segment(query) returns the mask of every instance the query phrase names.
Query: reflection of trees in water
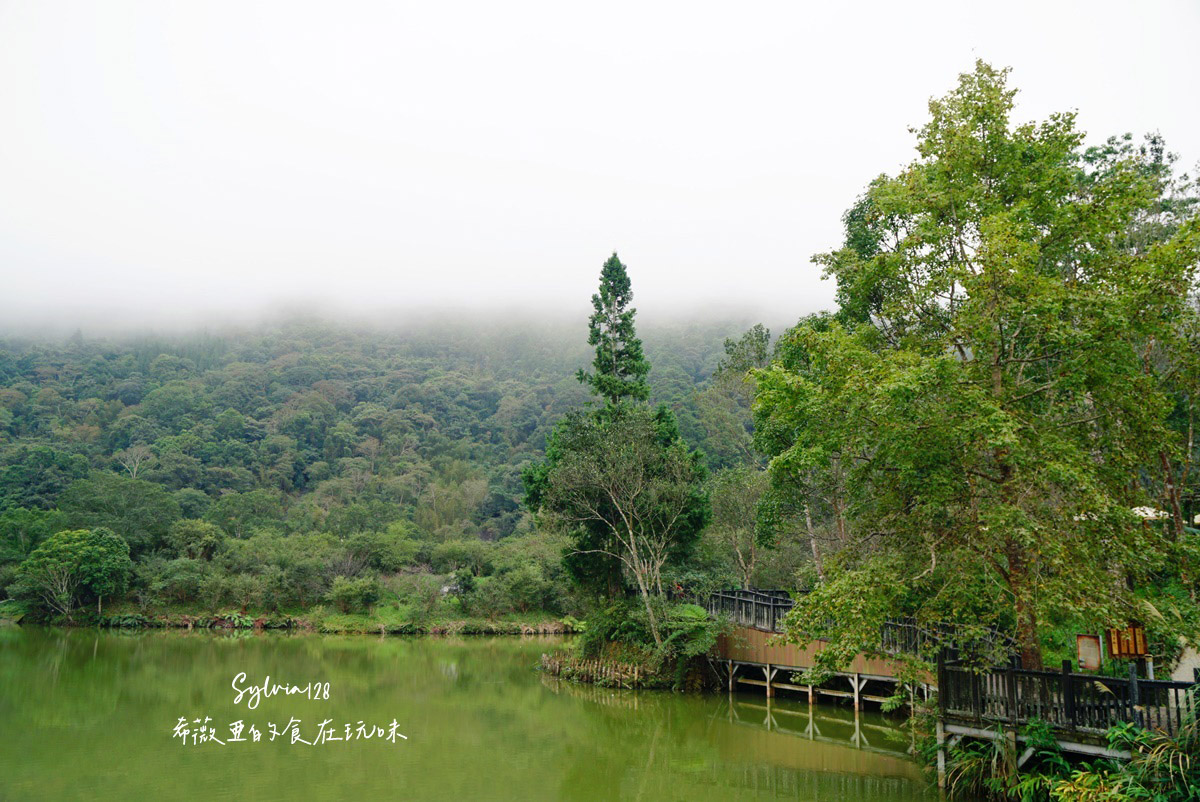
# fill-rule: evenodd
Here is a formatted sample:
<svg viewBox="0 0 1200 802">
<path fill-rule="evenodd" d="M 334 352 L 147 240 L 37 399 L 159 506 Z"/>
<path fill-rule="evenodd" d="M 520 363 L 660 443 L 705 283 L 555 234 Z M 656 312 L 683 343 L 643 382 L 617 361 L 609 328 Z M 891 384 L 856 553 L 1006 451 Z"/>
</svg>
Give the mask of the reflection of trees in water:
<svg viewBox="0 0 1200 802">
<path fill-rule="evenodd" d="M 275 699 L 247 718 L 260 723 L 294 713 L 309 725 L 328 710 L 338 720 L 377 711 L 398 717 L 414 739 L 400 749 L 372 742 L 320 753 L 321 760 L 297 762 L 298 753 L 281 746 L 220 753 L 235 769 L 243 799 L 268 796 L 285 775 L 288 788 L 306 789 L 333 770 L 343 798 L 370 798 L 384 789 L 411 791 L 418 798 L 486 798 L 488 789 L 508 798 L 621 799 L 726 799 L 750 796 L 750 789 L 821 787 L 824 799 L 851 799 L 838 788 L 865 788 L 862 799 L 907 798 L 903 793 L 872 797 L 871 785 L 831 779 L 816 787 L 804 774 L 814 771 L 812 755 L 833 755 L 824 774 L 872 773 L 905 779 L 885 764 L 898 759 L 878 753 L 883 733 L 860 727 L 867 735 L 863 750 L 806 742 L 791 732 L 803 729 L 784 703 L 755 701 L 648 691 L 623 691 L 562 682 L 534 672 L 546 640 L 509 638 L 422 638 L 190 632 L 123 633 L 91 630 L 1 632 L 0 723 L 28 735 L 27 754 L 8 783 L 33 782 L 64 789 L 62 798 L 107 760 L 124 767 L 110 778 L 113 798 L 133 798 L 118 791 L 153 782 L 156 798 L 228 790 L 228 774 L 212 773 L 207 763 L 214 753 L 183 751 L 169 739 L 170 728 L 178 715 L 212 715 L 219 726 L 236 717 L 229 684 L 236 671 L 247 671 L 249 681 L 331 681 L 334 697 L 328 705 Z M 819 737 L 846 740 L 853 728 L 840 721 L 818 722 Z M 127 756 L 167 755 L 168 771 L 129 765 Z M 59 766 L 63 748 L 75 756 L 71 766 Z M 807 754 L 807 765 L 797 765 L 796 752 Z M 884 724 L 883 719 L 866 717 L 861 724 Z M 384 767 L 383 775 L 364 766 Z"/>
<path fill-rule="evenodd" d="M 882 716 L 858 714 L 835 707 L 750 702 L 736 698 L 700 697 L 662 692 L 610 689 L 543 676 L 542 683 L 552 693 L 581 702 L 588 709 L 587 728 L 580 742 L 588 744 L 587 766 L 569 768 L 561 787 L 564 794 L 574 781 L 597 783 L 592 762 L 606 767 L 596 797 L 640 799 L 679 798 L 685 788 L 696 798 L 720 798 L 718 792 L 750 791 L 771 798 L 850 800 L 930 799 L 928 785 L 909 756 L 911 733 Z"/>
<path fill-rule="evenodd" d="M 404 696 L 438 693 L 449 684 L 483 703 L 503 703 L 506 694 L 514 707 L 540 689 L 528 680 L 541 652 L 562 640 L 553 636 L 448 638 L 390 636 L 384 639 L 357 635 L 337 636 L 237 630 L 102 629 L 13 627 L 0 633 L 0 644 L 9 659 L 0 662 L 1 709 L 48 726 L 87 725 L 111 716 L 120 704 L 128 716 L 132 711 L 197 712 L 228 710 L 231 697 L 230 683 L 236 672 L 247 671 L 247 681 L 261 683 L 270 674 L 273 682 L 332 681 L 340 703 L 374 699 L 377 695 Z M 137 725 L 160 728 L 163 722 L 146 718 Z"/>
<path fill-rule="evenodd" d="M 589 788 L 588 799 L 647 799 L 678 798 L 678 789 L 664 785 L 663 777 L 694 774 L 720 760 L 717 743 L 707 733 L 713 721 L 703 712 L 706 702 L 695 697 L 659 691 L 635 691 L 603 688 L 595 685 L 573 683 L 542 674 L 542 686 L 550 692 L 578 703 L 578 712 L 567 734 L 566 752 L 569 761 L 559 783 L 558 797 L 577 798 L 579 788 Z"/>
<path fill-rule="evenodd" d="M 135 798 L 118 790 L 152 784 L 155 798 L 202 796 L 200 789 L 227 792 L 235 775 L 239 798 L 281 798 L 280 786 L 311 793 L 310 782 L 336 775 L 340 798 L 371 798 L 410 788 L 416 798 L 477 798 L 481 772 L 500 788 L 514 788 L 538 767 L 505 758 L 537 754 L 551 788 L 563 763 L 562 743 L 575 721 L 560 721 L 558 700 L 546 693 L 534 672 L 539 655 L 558 641 L 552 638 L 480 637 L 443 638 L 298 635 L 241 631 L 129 631 L 27 628 L 1 634 L 0 687 L 0 731 L 22 734 L 25 752 L 15 772 L 0 771 L 0 797 L 28 782 L 46 790 L 41 799 L 70 798 L 98 771 L 108 771 L 107 798 Z M 298 759 L 305 753 L 281 743 L 187 751 L 169 736 L 177 717 L 211 716 L 220 736 L 229 722 L 241 718 L 260 726 L 296 715 L 310 731 L 326 715 L 338 722 L 397 717 L 413 740 L 402 745 L 370 742 L 314 748 L 318 760 Z M 244 670 L 249 683 L 330 681 L 333 695 L 328 703 L 274 696 L 253 712 L 233 704 L 232 678 Z M 447 758 L 466 749 L 476 762 L 468 771 Z M 238 768 L 234 775 L 211 772 L 209 763 L 216 758 Z M 63 753 L 72 755 L 69 767 L 57 766 Z M 296 798 L 321 798 L 301 792 Z M 414 773 L 400 775 L 402 765 Z"/>
<path fill-rule="evenodd" d="M 3 642 L 5 659 L 0 661 L 0 710 L 7 721 L 33 716 L 45 727 L 67 728 L 94 723 L 109 717 L 116 708 L 120 697 L 117 668 L 106 664 L 102 647 L 104 635 L 93 630 L 46 629 L 19 630 Z"/>
</svg>

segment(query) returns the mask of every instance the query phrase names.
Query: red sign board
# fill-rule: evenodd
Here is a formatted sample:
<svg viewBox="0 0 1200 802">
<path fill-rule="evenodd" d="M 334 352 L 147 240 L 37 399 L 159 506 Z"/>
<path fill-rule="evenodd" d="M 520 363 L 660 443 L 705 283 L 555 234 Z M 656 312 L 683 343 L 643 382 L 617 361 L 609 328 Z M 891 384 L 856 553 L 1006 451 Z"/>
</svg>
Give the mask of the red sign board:
<svg viewBox="0 0 1200 802">
<path fill-rule="evenodd" d="M 1111 629 L 1107 631 L 1108 648 L 1111 656 L 1122 658 L 1137 658 L 1146 657 L 1148 654 L 1144 628 L 1136 625 L 1132 625 L 1124 629 Z"/>
</svg>

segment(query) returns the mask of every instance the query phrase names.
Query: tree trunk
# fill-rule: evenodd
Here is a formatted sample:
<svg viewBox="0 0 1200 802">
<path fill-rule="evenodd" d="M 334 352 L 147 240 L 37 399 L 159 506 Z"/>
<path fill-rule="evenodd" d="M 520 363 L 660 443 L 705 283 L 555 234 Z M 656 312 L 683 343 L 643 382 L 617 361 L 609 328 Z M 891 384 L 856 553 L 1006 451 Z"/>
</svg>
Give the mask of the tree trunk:
<svg viewBox="0 0 1200 802">
<path fill-rule="evenodd" d="M 741 587 L 745 590 L 749 590 L 753 587 L 751 581 L 756 561 L 754 546 L 750 545 L 750 558 L 744 555 L 735 538 L 733 548 L 739 571 L 742 577 Z"/>
<path fill-rule="evenodd" d="M 609 599 L 617 599 L 621 594 L 621 587 L 619 579 L 619 575 L 615 572 L 609 571 L 606 579 L 608 595 Z"/>
<path fill-rule="evenodd" d="M 845 545 L 848 541 L 846 528 L 844 496 L 844 479 L 840 457 L 835 460 L 836 469 L 834 489 L 832 495 L 832 504 L 834 515 L 835 528 L 838 539 L 841 544 Z M 808 511 L 806 506 L 806 516 Z"/>
<path fill-rule="evenodd" d="M 1016 610 L 1018 621 L 1017 633 L 1022 667 L 1031 670 L 1041 670 L 1043 666 L 1042 653 L 1037 631 L 1036 609 L 1028 600 L 1017 599 Z"/>
<path fill-rule="evenodd" d="M 811 518 L 810 509 L 809 504 L 804 504 L 804 515 L 816 572 L 819 580 L 823 582 L 825 578 L 822 558 Z"/>
<path fill-rule="evenodd" d="M 646 609 L 649 624 L 656 646 L 661 647 L 662 641 L 658 627 L 658 623 L 651 602 L 651 584 L 653 580 L 649 566 L 645 564 L 638 553 L 636 536 L 630 530 L 628 543 L 629 559 L 626 564 L 633 574 L 636 581 Z"/>
<path fill-rule="evenodd" d="M 638 581 L 645 608 L 648 616 L 648 621 L 656 646 L 661 647 L 662 641 L 653 607 L 651 603 L 650 594 L 648 589 L 643 579 L 639 577 Z"/>
<path fill-rule="evenodd" d="M 1044 668 L 1038 630 L 1036 606 L 1030 596 L 1029 579 L 1025 556 L 1021 545 L 1010 539 L 1007 544 L 1008 582 L 1010 591 L 1013 595 L 1017 642 L 1023 669 L 1038 670 Z"/>
<path fill-rule="evenodd" d="M 1181 540 L 1184 536 L 1184 527 L 1185 523 L 1181 507 L 1179 489 L 1175 480 L 1174 471 L 1166 451 L 1160 451 L 1159 455 L 1164 476 L 1164 487 L 1166 499 L 1170 508 L 1173 526 L 1173 534 L 1176 541 Z"/>
</svg>

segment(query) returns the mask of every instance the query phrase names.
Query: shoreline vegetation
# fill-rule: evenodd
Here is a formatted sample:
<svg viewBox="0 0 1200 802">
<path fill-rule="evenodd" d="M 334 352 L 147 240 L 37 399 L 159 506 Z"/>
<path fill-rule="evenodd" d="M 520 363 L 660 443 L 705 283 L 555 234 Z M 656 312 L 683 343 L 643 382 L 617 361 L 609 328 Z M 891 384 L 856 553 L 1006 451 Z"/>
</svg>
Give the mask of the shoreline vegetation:
<svg viewBox="0 0 1200 802">
<path fill-rule="evenodd" d="M 44 625 L 76 628 L 161 629 L 289 630 L 327 634 L 464 635 L 564 635 L 580 633 L 583 623 L 569 616 L 561 617 L 538 613 L 500 618 L 440 618 L 422 621 L 404 620 L 401 616 L 374 612 L 353 614 L 341 613 L 321 607 L 304 611 L 276 612 L 231 610 L 209 611 L 190 609 L 141 609 L 122 603 L 100 615 L 90 611 L 81 612 L 70 622 L 60 619 L 37 622 Z M 27 612 L 17 606 L 0 602 L 0 624 L 20 624 Z"/>
<path fill-rule="evenodd" d="M 226 612 L 209 615 L 169 614 L 144 615 L 135 613 L 105 616 L 95 622 L 93 626 L 112 628 L 218 629 L 289 630 L 327 634 L 402 635 L 562 635 L 577 633 L 572 624 L 553 618 L 522 618 L 518 620 L 458 619 L 421 623 L 409 622 L 391 623 L 367 616 L 353 616 L 333 615 L 317 619 L 302 614 L 294 616 L 264 615 L 254 616 L 237 612 Z"/>
</svg>

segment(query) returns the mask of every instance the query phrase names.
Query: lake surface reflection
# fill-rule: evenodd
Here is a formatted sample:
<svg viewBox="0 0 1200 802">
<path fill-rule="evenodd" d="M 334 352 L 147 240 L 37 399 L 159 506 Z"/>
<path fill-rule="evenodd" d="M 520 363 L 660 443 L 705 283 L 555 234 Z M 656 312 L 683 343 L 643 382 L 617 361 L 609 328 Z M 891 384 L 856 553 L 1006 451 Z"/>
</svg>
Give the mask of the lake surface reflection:
<svg viewBox="0 0 1200 802">
<path fill-rule="evenodd" d="M 422 638 L 159 631 L 127 632 L 0 627 L 0 799 L 7 800 L 307 800 L 311 799 L 498 800 L 717 800 L 744 799 L 854 800 L 924 800 L 937 798 L 908 756 L 909 732 L 882 717 L 779 699 L 771 701 L 748 693 L 730 697 L 611 690 L 556 681 L 534 670 L 540 654 L 562 642 L 554 638 Z M 304 694 L 264 696 L 254 711 L 235 703 L 232 681 L 245 671 L 244 685 L 330 683 L 328 700 Z M 197 743 L 195 719 L 207 718 L 217 741 Z M 243 722 L 242 742 L 230 742 L 232 722 Z M 187 744 L 175 734 L 180 717 L 186 720 Z M 406 739 L 385 734 L 393 720 Z M 261 740 L 253 742 L 249 727 L 259 730 Z M 322 739 L 321 732 L 350 739 Z"/>
</svg>

